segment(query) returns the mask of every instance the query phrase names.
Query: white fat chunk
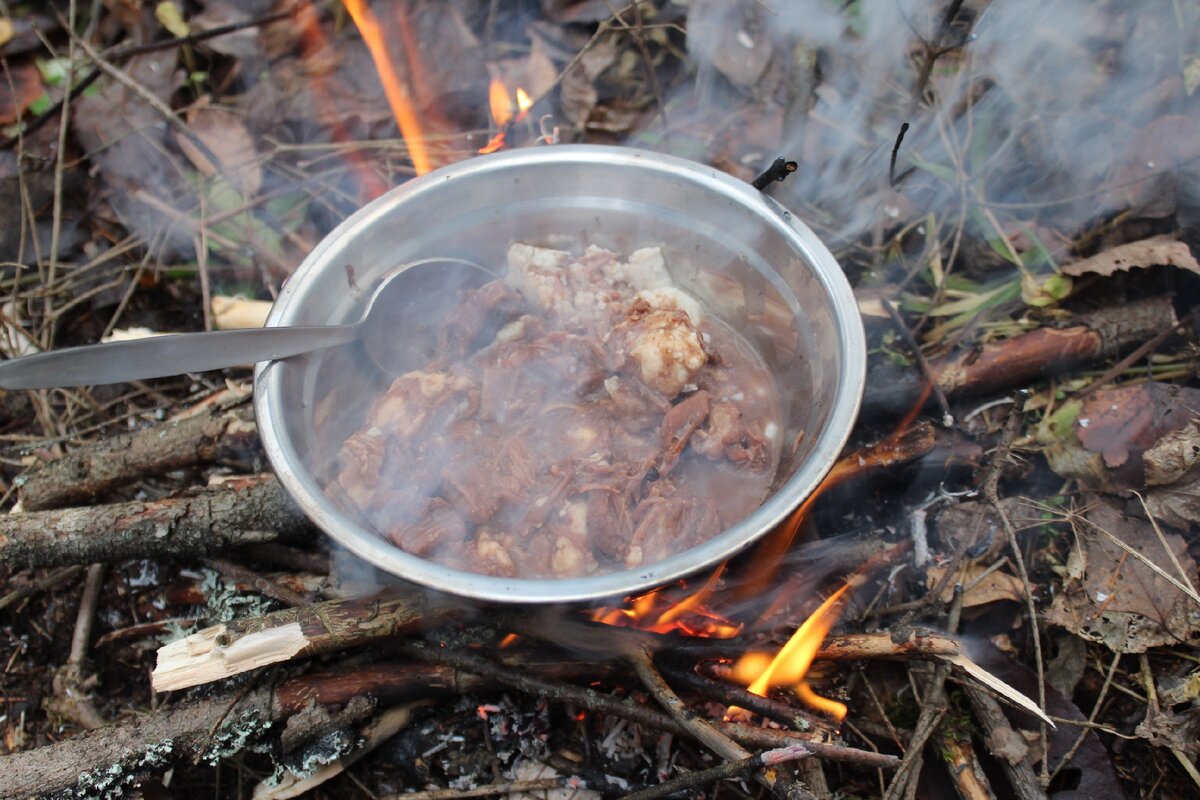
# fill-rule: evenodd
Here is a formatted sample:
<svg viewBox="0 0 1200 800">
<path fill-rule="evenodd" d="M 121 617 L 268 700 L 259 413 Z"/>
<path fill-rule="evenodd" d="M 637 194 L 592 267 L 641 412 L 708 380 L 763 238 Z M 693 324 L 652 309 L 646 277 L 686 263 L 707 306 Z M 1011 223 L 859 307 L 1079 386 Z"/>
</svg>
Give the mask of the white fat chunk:
<svg viewBox="0 0 1200 800">
<path fill-rule="evenodd" d="M 679 289 L 672 287 L 661 287 L 654 289 L 646 289 L 638 292 L 637 297 L 656 309 L 681 311 L 687 314 L 693 325 L 699 325 L 702 320 L 702 313 L 699 301 L 695 298 Z"/>
</svg>

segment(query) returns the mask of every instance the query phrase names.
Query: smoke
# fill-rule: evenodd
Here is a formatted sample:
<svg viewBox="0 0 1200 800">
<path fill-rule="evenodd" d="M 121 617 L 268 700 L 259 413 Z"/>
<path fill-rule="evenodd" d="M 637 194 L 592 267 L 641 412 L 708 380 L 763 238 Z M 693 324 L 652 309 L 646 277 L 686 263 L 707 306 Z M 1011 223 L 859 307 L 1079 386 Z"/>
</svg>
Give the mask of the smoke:
<svg viewBox="0 0 1200 800">
<path fill-rule="evenodd" d="M 1034 212 L 1065 226 L 1076 226 L 1108 211 L 1153 199 L 1156 190 L 1148 181 L 1200 152 L 1156 130 L 1190 104 L 1188 69 L 1195 57 L 1198 29 L 1180 17 L 1191 13 L 1169 2 L 1133 4 L 1079 0 L 1010 0 L 994 3 L 949 3 L 926 0 L 796 0 L 766 9 L 756 4 L 693 3 L 689 16 L 689 52 L 696 62 L 698 84 L 683 91 L 716 96 L 712 83 L 742 79 L 714 39 L 710 32 L 740 22 L 742 42 L 771 50 L 774 62 L 759 77 L 756 90 L 772 92 L 761 111 L 784 105 L 779 152 L 802 162 L 799 173 L 772 193 L 840 241 L 857 238 L 877 224 L 986 206 L 1029 218 Z M 898 154 L 896 192 L 888 188 L 889 159 L 903 122 L 911 126 Z M 1147 135 L 1167 146 L 1157 159 L 1144 156 Z M 759 136 L 758 148 L 771 146 Z M 947 11 L 957 11 L 946 26 Z"/>
</svg>

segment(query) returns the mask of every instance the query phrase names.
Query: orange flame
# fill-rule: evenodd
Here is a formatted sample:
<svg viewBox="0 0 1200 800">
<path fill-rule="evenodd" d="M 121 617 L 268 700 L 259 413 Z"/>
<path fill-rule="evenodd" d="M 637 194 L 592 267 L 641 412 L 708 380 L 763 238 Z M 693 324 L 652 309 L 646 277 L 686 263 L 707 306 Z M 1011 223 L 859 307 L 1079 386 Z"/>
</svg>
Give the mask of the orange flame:
<svg viewBox="0 0 1200 800">
<path fill-rule="evenodd" d="M 802 701 L 813 707 L 830 714 L 840 721 L 845 716 L 846 708 L 843 704 L 816 695 L 804 680 L 810 666 L 824 639 L 837 620 L 839 601 L 851 586 L 848 582 L 822 603 L 797 630 L 776 656 L 767 663 L 767 657 L 761 653 L 748 653 L 735 664 L 732 674 L 733 679 L 748 684 L 748 691 L 764 697 L 771 687 L 791 686 Z"/>
<path fill-rule="evenodd" d="M 343 0 L 344 5 L 351 16 L 370 52 L 384 90 L 403 137 L 409 149 L 410 156 L 417 174 L 424 174 L 433 167 L 424 141 L 421 126 L 413 107 L 409 93 L 389 57 L 384 35 L 376 17 L 363 0 Z"/>
<path fill-rule="evenodd" d="M 498 78 L 493 77 L 490 82 L 488 96 L 490 113 L 495 123 L 501 130 L 489 140 L 485 146 L 479 149 L 478 154 L 486 154 L 496 152 L 505 146 L 509 127 L 511 123 L 523 121 L 534 102 L 523 88 L 517 87 L 515 94 L 515 105 L 504 82 Z"/>
<path fill-rule="evenodd" d="M 627 627 L 659 633 L 679 632 L 687 636 L 715 638 L 731 638 L 737 635 L 742 627 L 707 609 L 703 605 L 716 588 L 724 567 L 723 563 L 697 591 L 674 602 L 668 595 L 672 593 L 664 589 L 659 589 L 626 601 L 626 606 L 622 608 L 598 608 L 590 614 L 593 621 L 620 627 Z"/>
<path fill-rule="evenodd" d="M 509 633 L 496 645 L 501 649 L 508 648 L 518 641 L 520 637 L 514 633 Z"/>
</svg>

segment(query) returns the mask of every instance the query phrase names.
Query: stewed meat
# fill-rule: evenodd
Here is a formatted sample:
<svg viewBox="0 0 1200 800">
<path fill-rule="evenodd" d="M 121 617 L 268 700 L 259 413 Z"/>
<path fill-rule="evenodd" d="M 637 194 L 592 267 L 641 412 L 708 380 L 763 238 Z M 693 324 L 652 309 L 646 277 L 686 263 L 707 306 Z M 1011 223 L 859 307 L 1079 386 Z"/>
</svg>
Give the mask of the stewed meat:
<svg viewBox="0 0 1200 800">
<path fill-rule="evenodd" d="M 623 258 L 611 251 L 591 245 L 580 255 L 516 242 L 508 249 L 508 277 L 464 294 L 458 307 L 447 312 L 438 356 L 423 368 L 398 377 L 370 406 L 362 425 L 341 447 L 338 478 L 330 491 L 395 545 L 416 556 L 477 573 L 520 578 L 565 578 L 636 567 L 666 558 L 709 539 L 753 510 L 764 499 L 779 461 L 778 399 L 769 375 L 753 350 L 722 322 L 704 314 L 699 301 L 674 285 L 659 247 L 642 248 Z"/>
</svg>

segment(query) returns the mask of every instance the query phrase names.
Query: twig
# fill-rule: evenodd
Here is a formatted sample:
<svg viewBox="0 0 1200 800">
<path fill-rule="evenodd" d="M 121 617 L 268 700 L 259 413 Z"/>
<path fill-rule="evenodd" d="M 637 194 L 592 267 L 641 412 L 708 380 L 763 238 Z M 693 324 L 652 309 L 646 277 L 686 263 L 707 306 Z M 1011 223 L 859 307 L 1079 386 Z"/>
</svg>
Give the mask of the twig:
<svg viewBox="0 0 1200 800">
<path fill-rule="evenodd" d="M 980 764 L 968 736 L 961 737 L 944 727 L 939 738 L 940 749 L 961 800 L 997 800 L 989 781 Z"/>
<path fill-rule="evenodd" d="M 108 505 L 1 515 L 0 520 L 0 561 L 14 567 L 35 567 L 131 559 L 206 554 L 244 545 L 284 539 L 299 540 L 311 536 L 311 523 L 297 510 L 274 477 L 256 477 L 177 497 L 148 502 L 130 502 Z"/>
<path fill-rule="evenodd" d="M 60 122 L 55 166 L 50 253 L 43 300 L 46 322 L 41 333 L 41 344 L 45 350 L 53 345 L 56 322 L 52 312 L 53 294 L 52 289 L 56 284 L 62 222 L 63 192 L 69 124 L 69 99 L 71 95 L 70 83 L 75 66 L 75 47 L 77 39 L 74 29 L 76 18 L 76 0 L 70 0 L 67 19 L 65 24 L 71 37 L 67 61 L 71 66 L 66 88 L 64 92 L 64 109 Z"/>
<path fill-rule="evenodd" d="M 395 645 L 401 652 L 429 663 L 450 665 L 467 672 L 490 678 L 500 684 L 533 695 L 626 719 L 648 728 L 678 735 L 690 735 L 688 730 L 669 716 L 630 700 L 620 700 L 594 690 L 532 676 L 524 671 L 511 670 L 478 655 L 448 648 L 435 647 L 423 642 L 401 639 Z M 733 723 L 717 723 L 716 728 L 743 746 L 768 749 L 799 743 L 813 751 L 813 757 L 870 768 L 895 769 L 899 761 L 896 757 L 847 747 L 810 741 L 801 734 L 754 727 Z"/>
<path fill-rule="evenodd" d="M 895 168 L 899 150 L 906 134 L 910 126 L 908 122 L 904 122 L 901 126 L 890 155 L 888 177 L 889 175 L 889 185 L 895 189 L 896 183 Z"/>
<path fill-rule="evenodd" d="M 75 576 L 85 568 L 81 565 L 74 565 L 56 571 L 38 580 L 17 588 L 0 598 L 0 612 L 9 606 L 59 584 Z"/>
<path fill-rule="evenodd" d="M 993 468 L 983 486 L 982 492 L 985 499 L 992 507 L 1002 522 L 1024 590 L 1024 597 L 1029 618 L 1038 677 L 1038 705 L 1043 716 L 1046 712 L 1045 669 L 1040 637 L 1040 630 L 1032 587 L 1015 530 L 1009 517 L 999 498 L 998 489 L 1003 464 L 1007 461 L 1020 426 L 1022 417 L 1020 411 L 1014 407 L 1011 411 L 994 454 Z M 1042 786 L 1049 785 L 1048 759 L 1042 759 Z M 1043 741 L 1048 741 L 1047 724 L 1043 721 L 1040 728 Z"/>
<path fill-rule="evenodd" d="M 768 770 L 775 766 L 797 760 L 812 754 L 803 744 L 766 751 L 758 753 L 737 761 L 728 761 L 718 766 L 695 772 L 686 773 L 656 786 L 624 795 L 625 800 L 655 800 L 680 792 L 688 791 L 688 796 L 697 796 L 702 788 L 719 780 L 736 777 L 755 770 Z"/>
<path fill-rule="evenodd" d="M 798 169 L 798 162 L 790 161 L 781 157 L 775 159 L 771 165 L 750 182 L 755 189 L 762 191 L 766 189 L 771 183 L 783 181 Z"/>
<path fill-rule="evenodd" d="M 945 428 L 953 427 L 954 418 L 950 410 L 947 398 L 920 346 L 907 326 L 897 308 L 886 298 L 881 298 L 880 303 L 888 313 L 907 348 L 911 351 L 919 366 L 920 370 L 932 391 L 942 412 L 942 422 Z"/>
<path fill-rule="evenodd" d="M 796 730 L 807 731 L 826 727 L 828 723 L 804 711 L 760 695 L 754 694 L 738 686 L 697 673 L 687 669 L 667 667 L 660 670 L 674 682 L 680 683 L 728 706 L 734 706 L 752 711 Z"/>
<path fill-rule="evenodd" d="M 1046 800 L 1047 795 L 1038 782 L 1037 776 L 1028 759 L 1028 748 L 1017 732 L 1013 730 L 998 702 L 982 688 L 968 684 L 964 688 L 975 715 L 985 734 L 984 741 L 989 750 L 1000 762 L 1007 776 L 1016 800 Z M 1019 757 L 1013 754 L 1013 745 L 1019 746 Z"/>
<path fill-rule="evenodd" d="M 89 689 L 92 682 L 83 674 L 99 597 L 106 569 L 104 564 L 92 564 L 88 570 L 77 614 L 76 624 L 73 633 L 70 653 L 66 662 L 55 674 L 53 682 L 55 693 L 53 708 L 83 729 L 90 730 L 103 727 L 106 723 L 91 701 Z"/>
</svg>

